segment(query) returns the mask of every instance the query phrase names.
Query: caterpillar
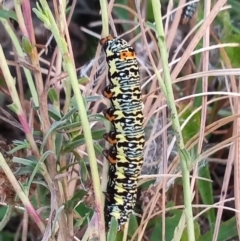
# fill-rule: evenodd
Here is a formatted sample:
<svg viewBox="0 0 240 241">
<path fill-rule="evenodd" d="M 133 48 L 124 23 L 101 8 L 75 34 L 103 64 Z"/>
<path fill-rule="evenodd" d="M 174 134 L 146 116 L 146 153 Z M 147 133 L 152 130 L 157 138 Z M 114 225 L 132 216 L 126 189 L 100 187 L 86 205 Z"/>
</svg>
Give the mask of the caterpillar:
<svg viewBox="0 0 240 241">
<path fill-rule="evenodd" d="M 190 3 L 186 6 L 184 8 L 182 13 L 181 22 L 182 24 L 186 24 L 191 20 L 197 9 L 198 2 L 193 2 L 195 3 Z M 188 3 L 191 0 L 187 0 Z"/>
<path fill-rule="evenodd" d="M 118 221 L 118 230 L 122 229 L 132 213 L 135 206 L 137 193 L 137 186 L 138 178 L 140 174 L 143 162 L 143 150 L 145 142 L 143 124 L 143 105 L 141 97 L 141 91 L 139 69 L 134 49 L 124 40 L 115 38 L 109 36 L 100 40 L 100 43 L 103 47 L 105 53 L 108 66 L 108 76 L 110 83 L 103 91 L 103 96 L 110 100 L 112 106 L 104 111 L 105 118 L 112 123 L 113 129 L 108 133 L 104 134 L 103 138 L 113 146 L 108 150 L 104 150 L 103 154 L 109 162 L 108 181 L 105 195 L 106 195 L 104 210 L 106 226 L 108 230 L 112 216 Z"/>
</svg>

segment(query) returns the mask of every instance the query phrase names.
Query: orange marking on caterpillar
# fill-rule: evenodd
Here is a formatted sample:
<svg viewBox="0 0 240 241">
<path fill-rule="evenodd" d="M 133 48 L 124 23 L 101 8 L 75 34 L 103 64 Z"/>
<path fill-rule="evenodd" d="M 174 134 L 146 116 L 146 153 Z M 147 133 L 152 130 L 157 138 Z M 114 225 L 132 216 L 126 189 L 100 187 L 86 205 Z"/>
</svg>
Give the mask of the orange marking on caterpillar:
<svg viewBox="0 0 240 241">
<path fill-rule="evenodd" d="M 106 37 L 101 39 L 100 42 L 101 45 L 103 45 L 110 40 L 113 40 L 113 37 L 110 35 Z"/>
<path fill-rule="evenodd" d="M 111 99 L 113 97 L 113 93 L 111 92 L 107 92 L 105 89 L 103 92 L 104 97 L 108 99 Z"/>
<path fill-rule="evenodd" d="M 109 143 L 113 145 L 117 143 L 117 140 L 110 137 L 108 133 L 105 133 L 103 136 L 103 138 L 109 142 Z"/>
<path fill-rule="evenodd" d="M 105 117 L 108 121 L 113 122 L 114 122 L 115 118 L 115 117 L 113 114 L 112 116 L 107 113 L 105 113 Z"/>
<path fill-rule="evenodd" d="M 127 51 L 121 51 L 120 54 L 120 58 L 121 60 L 132 59 L 136 58 L 136 56 L 135 52 Z"/>
<path fill-rule="evenodd" d="M 114 159 L 110 154 L 109 156 L 109 152 L 107 150 L 103 150 L 103 154 L 108 161 L 112 164 L 116 164 L 117 161 L 115 157 Z"/>
</svg>

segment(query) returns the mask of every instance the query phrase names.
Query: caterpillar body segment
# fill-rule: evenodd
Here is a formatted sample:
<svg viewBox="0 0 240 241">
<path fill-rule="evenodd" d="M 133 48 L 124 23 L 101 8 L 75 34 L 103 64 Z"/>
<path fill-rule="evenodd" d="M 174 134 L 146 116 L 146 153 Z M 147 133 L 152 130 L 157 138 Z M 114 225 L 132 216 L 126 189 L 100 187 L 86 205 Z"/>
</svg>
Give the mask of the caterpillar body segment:
<svg viewBox="0 0 240 241">
<path fill-rule="evenodd" d="M 112 172 L 111 175 L 112 177 L 117 176 L 118 173 L 117 172 L 123 172 L 123 175 L 128 178 L 128 177 L 132 178 L 131 177 L 137 178 L 141 171 L 141 167 L 139 165 L 140 160 L 141 162 L 141 158 L 138 159 L 134 158 L 129 158 L 129 157 L 125 159 L 122 155 L 117 154 L 116 149 L 115 147 L 111 147 L 109 150 L 105 150 L 104 152 L 105 156 L 109 161 L 111 163 L 116 164 L 114 165 L 110 165 L 109 170 L 111 170 L 112 171 L 117 169 L 116 173 L 115 172 L 114 176 Z M 111 162 L 111 158 L 115 160 L 115 162 Z"/>
<path fill-rule="evenodd" d="M 112 105 L 117 109 L 121 109 L 123 107 L 124 109 L 133 110 L 139 107 L 139 101 L 141 101 L 141 92 L 139 92 L 139 87 L 131 86 L 128 88 L 120 88 L 116 86 L 108 85 L 105 89 L 103 93 L 104 96 L 110 100 L 111 100 Z M 130 103 L 129 100 L 130 98 L 132 98 Z M 134 94 L 131 93 L 135 92 L 134 93 Z"/>
<path fill-rule="evenodd" d="M 193 2 L 195 3 L 190 3 L 186 6 L 184 8 L 182 13 L 182 17 L 181 22 L 182 24 L 186 24 L 191 20 L 194 15 L 197 9 L 198 3 L 199 2 Z M 186 1 L 189 2 L 189 1 L 190 0 Z"/>
<path fill-rule="evenodd" d="M 106 110 L 103 112 L 105 117 L 114 125 L 115 129 L 116 130 L 122 133 L 123 132 L 127 133 L 130 135 L 133 133 L 137 133 L 142 132 L 143 135 L 144 133 L 144 131 L 142 129 L 143 116 L 142 111 L 142 107 L 137 110 L 133 112 L 129 111 L 123 111 L 110 107 L 110 108 Z M 135 123 L 135 126 L 132 125 L 132 123 Z"/>
<path fill-rule="evenodd" d="M 135 52 L 131 46 L 124 40 L 115 38 L 108 36 L 100 41 L 105 52 L 108 66 L 108 76 L 110 83 L 103 91 L 103 95 L 111 101 L 112 106 L 104 112 L 105 117 L 113 124 L 113 130 L 108 133 L 104 134 L 104 139 L 108 141 L 112 146 L 109 150 L 104 150 L 103 153 L 109 162 L 108 182 L 106 192 L 105 209 L 104 207 L 106 225 L 108 229 L 112 216 L 118 221 L 118 230 L 121 230 L 131 215 L 135 206 L 137 193 L 137 185 L 143 162 L 143 150 L 145 142 L 144 138 L 143 121 L 143 105 L 141 97 L 141 91 L 139 70 Z"/>
<path fill-rule="evenodd" d="M 117 138 L 118 142 L 115 142 L 114 146 L 114 150 L 110 152 L 114 154 L 115 153 L 119 155 L 127 155 L 127 157 L 135 158 L 135 157 L 137 158 L 140 154 L 141 153 L 144 146 L 144 141 L 140 135 L 136 136 L 136 138 L 135 140 L 133 135 L 127 138 L 123 138 L 120 134 L 117 134 Z M 113 156 L 115 155 L 110 155 Z"/>
<path fill-rule="evenodd" d="M 137 149 L 138 146 L 142 149 L 144 145 L 145 142 L 143 138 L 142 137 L 142 133 L 135 133 L 138 131 L 133 132 L 131 135 L 127 136 L 122 136 L 121 133 L 111 131 L 111 132 L 104 134 L 104 139 L 108 141 L 110 144 L 115 145 L 120 148 L 122 147 L 126 147 L 133 148 L 134 145 Z"/>
</svg>

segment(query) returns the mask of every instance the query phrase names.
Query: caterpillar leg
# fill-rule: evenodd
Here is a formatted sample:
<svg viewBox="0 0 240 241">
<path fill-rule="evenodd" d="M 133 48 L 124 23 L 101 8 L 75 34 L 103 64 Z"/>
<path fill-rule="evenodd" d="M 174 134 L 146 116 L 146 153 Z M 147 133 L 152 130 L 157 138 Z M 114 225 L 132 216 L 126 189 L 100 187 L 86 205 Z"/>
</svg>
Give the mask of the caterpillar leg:
<svg viewBox="0 0 240 241">
<path fill-rule="evenodd" d="M 109 133 L 105 133 L 103 136 L 103 138 L 111 144 L 114 145 L 117 143 L 116 134 L 116 132 L 114 131 L 110 131 Z"/>
<path fill-rule="evenodd" d="M 109 150 L 105 150 L 104 149 L 103 154 L 108 161 L 112 164 L 116 164 L 117 160 L 117 153 L 113 145 Z"/>
</svg>

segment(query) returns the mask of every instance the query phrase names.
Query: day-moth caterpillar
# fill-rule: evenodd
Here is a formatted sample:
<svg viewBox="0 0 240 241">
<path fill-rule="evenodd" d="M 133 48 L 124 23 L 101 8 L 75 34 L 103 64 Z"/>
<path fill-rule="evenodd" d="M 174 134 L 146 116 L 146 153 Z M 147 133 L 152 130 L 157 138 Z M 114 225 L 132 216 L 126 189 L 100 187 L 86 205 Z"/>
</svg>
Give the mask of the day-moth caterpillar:
<svg viewBox="0 0 240 241">
<path fill-rule="evenodd" d="M 103 152 L 104 156 L 109 160 L 109 175 L 106 192 L 105 209 L 104 207 L 106 225 L 108 229 L 112 216 L 118 221 L 118 231 L 122 228 L 132 213 L 136 202 L 138 178 L 140 174 L 143 162 L 144 137 L 143 120 L 143 108 L 141 92 L 139 69 L 134 49 L 124 40 L 109 36 L 100 40 L 106 55 L 106 59 L 108 66 L 108 76 L 110 83 L 103 91 L 103 95 L 111 101 L 112 106 L 104 112 L 105 117 L 113 124 L 113 130 L 105 134 L 104 138 L 112 145 L 110 149 Z"/>
</svg>

